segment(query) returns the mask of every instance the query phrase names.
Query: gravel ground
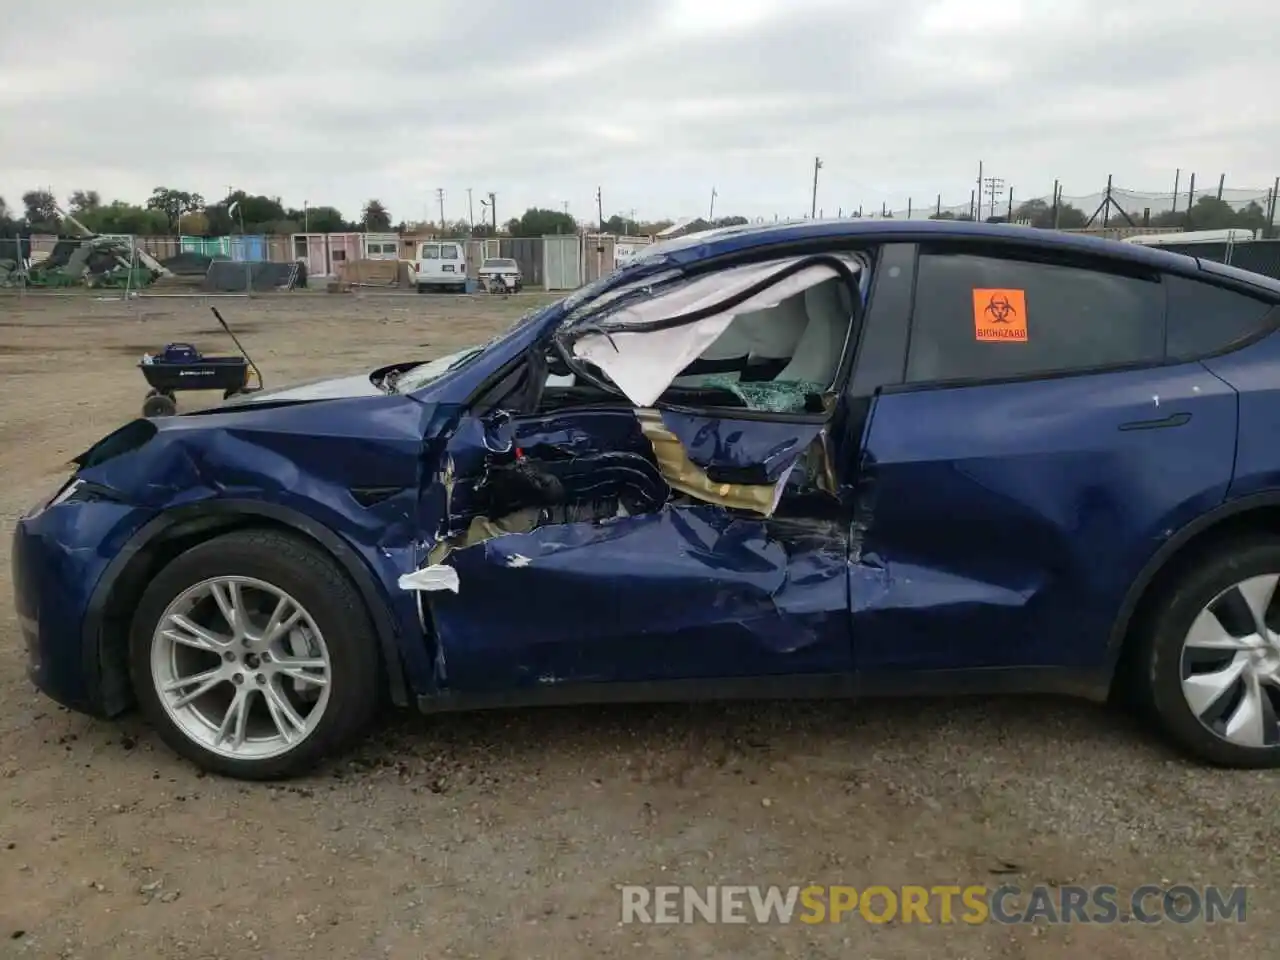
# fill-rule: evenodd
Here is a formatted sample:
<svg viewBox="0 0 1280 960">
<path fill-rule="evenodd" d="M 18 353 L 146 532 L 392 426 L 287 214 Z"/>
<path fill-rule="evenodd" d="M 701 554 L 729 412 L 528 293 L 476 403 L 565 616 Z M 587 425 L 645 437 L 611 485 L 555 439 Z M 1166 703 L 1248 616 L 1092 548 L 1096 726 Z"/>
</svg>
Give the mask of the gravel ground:
<svg viewBox="0 0 1280 960">
<path fill-rule="evenodd" d="M 745 956 L 889 958 L 1264 957 L 1279 942 L 1276 774 L 1214 771 L 1191 765 L 1116 714 L 1099 707 L 1050 699 L 557 709 L 440 717 L 393 716 L 353 753 L 304 780 L 270 788 L 205 777 L 171 756 L 134 716 L 111 724 L 68 713 L 36 693 L 27 682 L 7 580 L 12 521 L 64 476 L 66 459 L 138 411 L 145 385 L 133 366 L 142 351 L 176 339 L 219 350 L 224 345 L 202 301 L 153 299 L 129 303 L 0 295 L 0 635 L 0 956 L 105 958 Z M 907 923 L 871 924 L 855 916 L 837 924 L 622 925 L 619 886 L 625 884 L 1086 885 L 1248 884 L 1246 923 L 983 926 Z M 356 369 L 411 353 L 436 356 L 492 334 L 537 300 L 304 295 L 221 301 L 271 383 Z"/>
</svg>

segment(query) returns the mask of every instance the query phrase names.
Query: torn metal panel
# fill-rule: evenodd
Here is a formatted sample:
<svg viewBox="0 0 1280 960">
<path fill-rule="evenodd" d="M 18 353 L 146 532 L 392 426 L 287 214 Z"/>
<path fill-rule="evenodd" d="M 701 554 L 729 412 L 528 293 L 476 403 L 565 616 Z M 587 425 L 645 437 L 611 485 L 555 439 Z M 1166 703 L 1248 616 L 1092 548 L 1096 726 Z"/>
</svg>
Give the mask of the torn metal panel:
<svg viewBox="0 0 1280 960">
<path fill-rule="evenodd" d="M 786 422 L 736 419 L 730 416 L 716 417 L 667 409 L 660 412 L 663 425 L 679 439 L 689 461 L 703 469 L 712 482 L 773 484 L 797 461 L 824 428 L 821 422 Z"/>
<path fill-rule="evenodd" d="M 657 510 L 670 498 L 671 489 L 660 472 L 653 450 L 630 409 L 596 409 L 511 420 L 504 413 L 502 425 L 464 420 L 449 441 L 436 487 L 448 493 L 434 496 L 447 498 L 444 528 L 423 559 L 438 564 L 455 551 L 494 537 L 531 530 L 540 525 L 598 520 Z"/>
<path fill-rule="evenodd" d="M 844 670 L 851 662 L 848 628 L 847 530 L 842 524 L 745 518 L 719 507 L 668 505 L 653 513 L 602 521 L 555 524 L 497 537 L 454 551 L 449 559 L 464 585 L 459 594 L 433 593 L 427 598 L 450 668 L 450 688 L 472 690 L 534 684 L 552 676 L 557 682 L 649 679 Z"/>
<path fill-rule="evenodd" d="M 692 462 L 679 438 L 666 427 L 662 413 L 656 410 L 639 410 L 636 414 L 645 435 L 651 443 L 663 477 L 672 488 L 704 502 L 748 511 L 768 517 L 775 511 L 790 473 L 790 468 L 784 468 L 774 482 L 759 484 L 732 483 L 712 480 L 704 469 Z"/>
</svg>

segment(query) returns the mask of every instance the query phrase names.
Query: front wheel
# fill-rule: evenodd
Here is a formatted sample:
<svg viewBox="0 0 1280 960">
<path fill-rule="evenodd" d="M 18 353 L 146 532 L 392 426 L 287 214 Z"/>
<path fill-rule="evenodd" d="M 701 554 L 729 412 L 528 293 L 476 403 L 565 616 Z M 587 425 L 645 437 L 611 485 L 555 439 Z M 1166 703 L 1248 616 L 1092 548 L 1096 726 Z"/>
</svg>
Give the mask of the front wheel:
<svg viewBox="0 0 1280 960">
<path fill-rule="evenodd" d="M 1242 540 L 1222 546 L 1183 572 L 1160 599 L 1158 611 L 1150 620 L 1139 659 L 1144 696 L 1160 725 L 1180 746 L 1199 759 L 1221 766 L 1256 768 L 1280 766 L 1280 541 L 1267 538 Z"/>
<path fill-rule="evenodd" d="M 297 775 L 350 743 L 372 717 L 378 701 L 378 643 L 359 594 L 329 557 L 304 541 L 280 533 L 257 530 L 230 533 L 197 545 L 176 558 L 157 575 L 140 600 L 131 633 L 131 676 L 143 713 L 170 747 L 206 770 L 241 779 L 266 780 Z"/>
</svg>

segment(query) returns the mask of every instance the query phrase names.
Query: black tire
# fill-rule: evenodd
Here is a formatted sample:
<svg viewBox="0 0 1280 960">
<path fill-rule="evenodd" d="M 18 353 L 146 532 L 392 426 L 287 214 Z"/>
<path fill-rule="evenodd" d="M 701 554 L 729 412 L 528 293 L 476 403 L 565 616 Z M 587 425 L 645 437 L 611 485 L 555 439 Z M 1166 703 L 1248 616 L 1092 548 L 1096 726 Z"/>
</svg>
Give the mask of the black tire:
<svg viewBox="0 0 1280 960">
<path fill-rule="evenodd" d="M 1237 583 L 1255 576 L 1280 573 L 1280 541 L 1272 538 L 1252 538 L 1225 543 L 1182 571 L 1164 590 L 1140 637 L 1133 668 L 1138 698 L 1160 728 L 1180 748 L 1198 760 L 1217 766 L 1240 768 L 1280 768 L 1280 744 L 1256 748 L 1239 745 L 1220 738 L 1200 721 L 1184 698 L 1182 690 L 1182 645 L 1196 617 L 1215 597 Z"/>
<path fill-rule="evenodd" d="M 416 290 L 418 294 L 426 294 L 428 291 L 428 285 L 420 283 L 416 285 Z"/>
<path fill-rule="evenodd" d="M 143 417 L 149 418 L 171 416 L 177 412 L 177 402 L 171 397 L 164 394 L 155 393 L 145 398 L 142 410 Z"/>
<path fill-rule="evenodd" d="M 185 551 L 160 571 L 141 598 L 131 627 L 130 668 L 134 691 L 142 712 L 168 746 L 205 770 L 243 780 L 272 780 L 292 777 L 306 771 L 325 758 L 339 753 L 361 734 L 378 709 L 380 697 L 380 662 L 377 637 L 359 593 L 324 551 L 294 536 L 270 530 L 246 530 L 222 535 Z M 150 661 L 154 630 L 169 604 L 186 589 L 208 578 L 229 575 L 253 577 L 286 591 L 304 607 L 324 637 L 331 664 L 328 704 L 313 731 L 287 752 L 264 759 L 233 759 L 211 751 L 192 739 L 174 722 L 161 702 L 152 679 Z"/>
</svg>

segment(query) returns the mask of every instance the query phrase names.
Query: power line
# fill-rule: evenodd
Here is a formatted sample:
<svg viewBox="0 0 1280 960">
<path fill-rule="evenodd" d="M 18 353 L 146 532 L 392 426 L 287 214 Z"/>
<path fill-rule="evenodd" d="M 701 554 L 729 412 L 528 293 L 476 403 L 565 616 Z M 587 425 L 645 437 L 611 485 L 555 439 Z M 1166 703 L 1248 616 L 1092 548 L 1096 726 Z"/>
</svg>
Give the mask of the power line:
<svg viewBox="0 0 1280 960">
<path fill-rule="evenodd" d="M 983 182 L 983 192 L 989 201 L 988 208 L 993 217 L 996 203 L 1003 197 L 1005 187 L 1005 182 L 1002 178 L 994 177 L 986 177 Z"/>
</svg>

